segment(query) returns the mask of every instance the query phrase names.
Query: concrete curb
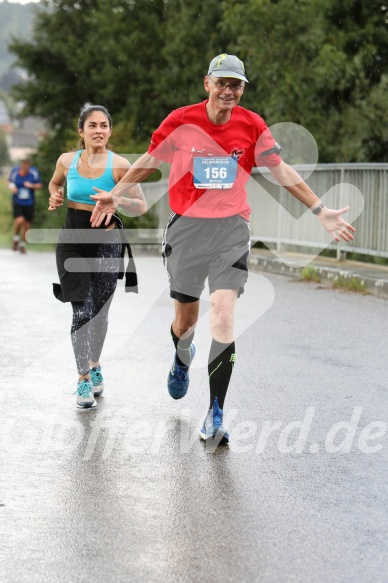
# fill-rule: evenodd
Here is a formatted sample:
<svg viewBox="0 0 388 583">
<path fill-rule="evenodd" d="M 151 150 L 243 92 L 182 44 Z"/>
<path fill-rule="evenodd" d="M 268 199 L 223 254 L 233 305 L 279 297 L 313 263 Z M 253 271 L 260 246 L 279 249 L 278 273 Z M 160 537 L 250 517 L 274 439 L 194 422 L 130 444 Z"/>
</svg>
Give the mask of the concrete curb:
<svg viewBox="0 0 388 583">
<path fill-rule="evenodd" d="M 301 254 L 287 254 L 285 262 L 271 252 L 252 249 L 248 262 L 249 269 L 256 271 L 264 271 L 296 278 L 302 278 L 302 272 L 306 265 L 313 267 L 321 281 L 331 284 L 340 278 L 347 280 L 354 279 L 366 288 L 367 292 L 377 297 L 388 299 L 388 267 L 382 267 L 371 264 L 351 261 L 344 261 L 340 262 L 335 259 L 319 257 L 311 257 Z M 134 255 L 161 255 L 161 243 L 138 244 L 131 244 Z"/>
<path fill-rule="evenodd" d="M 322 280 L 328 283 L 332 283 L 340 278 L 346 280 L 354 279 L 366 288 L 367 292 L 381 298 L 388 299 L 388 270 L 375 270 L 374 266 L 367 264 L 361 266 L 352 264 L 352 262 L 338 262 L 331 260 L 338 265 L 323 265 L 319 258 L 310 262 L 309 266 L 314 268 L 318 277 Z M 301 264 L 296 255 L 294 260 L 287 256 L 287 264 L 276 256 L 264 255 L 253 251 L 249 257 L 248 264 L 250 269 L 260 271 L 265 271 L 282 275 L 286 275 L 290 277 L 301 278 L 305 263 Z"/>
</svg>

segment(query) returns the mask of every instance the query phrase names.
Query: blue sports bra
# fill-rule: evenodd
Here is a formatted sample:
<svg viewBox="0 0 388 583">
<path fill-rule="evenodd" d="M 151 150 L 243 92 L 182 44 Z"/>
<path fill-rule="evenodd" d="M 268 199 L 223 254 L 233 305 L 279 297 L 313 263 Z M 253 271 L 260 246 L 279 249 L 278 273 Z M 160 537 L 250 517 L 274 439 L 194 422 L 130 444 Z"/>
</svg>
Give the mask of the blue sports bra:
<svg viewBox="0 0 388 583">
<path fill-rule="evenodd" d="M 106 168 L 104 172 L 100 177 L 94 178 L 86 178 L 80 175 L 77 168 L 80 156 L 83 150 L 79 150 L 74 157 L 67 175 L 67 198 L 72 201 L 87 204 L 94 205 L 97 203 L 89 197 L 91 195 L 96 194 L 92 187 L 96 187 L 109 192 L 116 184 L 113 177 L 113 152 L 108 151 L 108 159 Z"/>
</svg>

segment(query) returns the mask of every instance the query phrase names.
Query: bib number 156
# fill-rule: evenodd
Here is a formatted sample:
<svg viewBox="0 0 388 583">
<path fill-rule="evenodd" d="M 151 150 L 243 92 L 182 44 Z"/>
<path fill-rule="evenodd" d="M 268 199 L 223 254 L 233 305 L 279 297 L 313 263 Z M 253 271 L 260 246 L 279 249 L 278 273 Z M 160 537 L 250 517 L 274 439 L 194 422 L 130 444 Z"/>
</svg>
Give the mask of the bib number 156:
<svg viewBox="0 0 388 583">
<path fill-rule="evenodd" d="M 232 187 L 236 178 L 237 170 L 237 161 L 231 157 L 227 156 L 213 157 L 194 157 L 194 185 L 196 188 L 207 189 L 228 189 Z"/>
<path fill-rule="evenodd" d="M 209 167 L 204 169 L 204 173 L 207 179 L 216 179 L 220 178 L 221 179 L 225 179 L 227 176 L 227 168 L 223 167 L 217 168 L 219 167 L 213 167 L 209 168 Z"/>
</svg>

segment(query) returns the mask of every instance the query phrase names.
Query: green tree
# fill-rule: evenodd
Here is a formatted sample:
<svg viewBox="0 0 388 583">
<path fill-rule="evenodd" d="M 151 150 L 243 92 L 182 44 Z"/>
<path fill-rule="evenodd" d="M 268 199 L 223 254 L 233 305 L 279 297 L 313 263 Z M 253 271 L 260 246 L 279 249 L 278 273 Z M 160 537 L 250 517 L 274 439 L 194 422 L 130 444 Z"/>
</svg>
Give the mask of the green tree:
<svg viewBox="0 0 388 583">
<path fill-rule="evenodd" d="M 225 51 L 227 34 L 217 31 L 222 14 L 219 0 L 199 0 L 191 4 L 183 0 L 112 0 L 108 3 L 104 0 L 42 0 L 43 9 L 38 13 L 34 22 L 32 38 L 27 42 L 14 38 L 9 48 L 17 55 L 17 64 L 29 72 L 29 79 L 15 89 L 14 94 L 17 99 L 25 102 L 25 113 L 35 114 L 49 121 L 53 128 L 60 130 L 68 127 L 85 103 L 99 103 L 107 106 L 117 122 L 128 122 L 131 130 L 128 140 L 142 144 L 171 109 L 205 97 L 201 81 L 206 71 L 206 65 L 215 53 Z"/>
<path fill-rule="evenodd" d="M 160 110 L 157 80 L 165 73 L 165 64 L 160 49 L 163 43 L 165 4 L 162 0 L 112 0 L 108 3 L 104 0 L 42 0 L 43 6 L 52 10 L 39 12 L 34 22 L 32 40 L 26 42 L 14 39 L 9 48 L 16 54 L 18 64 L 29 72 L 29 79 L 14 90 L 16 98 L 25 102 L 25 111 L 45 118 L 56 130 L 64 130 L 78 115 L 85 103 L 97 103 L 107 106 L 116 120 L 130 120 L 136 140 L 148 137 L 150 127 L 154 127 L 160 120 Z"/>
<path fill-rule="evenodd" d="M 166 63 L 168 74 L 163 76 L 158 80 L 164 97 L 164 108 L 166 115 L 173 109 L 203 100 L 206 96 L 202 81 L 207 72 L 207 67 L 210 61 L 215 55 L 229 51 L 229 44 L 228 25 L 224 24 L 221 30 L 220 24 L 223 16 L 222 6 L 220 0 L 197 0 L 191 3 L 184 0 L 171 0 L 167 3 L 166 26 L 167 35 L 162 50 Z"/>
<path fill-rule="evenodd" d="M 119 130 L 116 134 L 120 151 L 141 151 L 147 146 L 151 132 L 172 109 L 206 98 L 202 83 L 208 61 L 216 54 L 226 52 L 237 54 L 245 61 L 250 82 L 243 96 L 242 105 L 259 112 L 270 125 L 282 121 L 299 123 L 313 134 L 318 143 L 321 162 L 384 160 L 388 152 L 387 124 L 388 118 L 384 102 L 388 71 L 388 12 L 383 0 L 244 0 L 233 2 L 226 0 L 134 0 L 41 0 L 42 8 L 35 19 L 33 35 L 30 41 L 14 39 L 11 46 L 20 66 L 29 73 L 28 81 L 18 87 L 14 96 L 25 103 L 25 112 L 41 116 L 51 124 L 59 146 L 66 144 L 68 130 L 75 127 L 75 121 L 85 102 L 107 105 Z"/>
<path fill-rule="evenodd" d="M 28 71 L 29 79 L 14 90 L 14 97 L 25 104 L 24 113 L 37 115 L 48 121 L 52 129 L 51 135 L 40 143 L 34 162 L 42 171 L 43 180 L 47 184 L 53 172 L 56 160 L 61 152 L 75 147 L 78 140 L 76 126 L 79 113 L 86 103 L 96 103 L 105 105 L 113 116 L 114 124 L 113 144 L 115 151 L 127 153 L 147 149 L 151 129 L 159 124 L 161 117 L 159 93 L 155 81 L 162 75 L 165 65 L 160 49 L 163 39 L 163 29 L 165 14 L 165 3 L 161 0 L 113 0 L 108 3 L 103 0 L 42 0 L 43 10 L 38 13 L 34 22 L 32 40 L 25 42 L 14 38 L 9 48 L 17 55 L 17 64 Z M 150 213 L 140 220 L 125 218 L 125 226 L 132 226 L 136 222 L 144 226 L 152 226 L 156 220 Z M 43 222 L 48 220 L 44 201 L 37 213 Z M 57 213 L 55 218 L 50 217 L 50 224 L 63 222 L 62 213 Z"/>
<path fill-rule="evenodd" d="M 3 129 L 0 126 L 0 167 L 9 164 L 10 160 L 8 146 L 5 133 Z"/>
<path fill-rule="evenodd" d="M 388 28 L 387 8 L 382 0 L 346 0 L 340 3 L 334 0 L 246 0 L 232 5 L 223 1 L 223 22 L 227 22 L 233 41 L 233 48 L 246 62 L 250 84 L 244 96 L 244 104 L 258 111 L 271 124 L 283 121 L 298 123 L 307 128 L 317 140 L 321 162 L 328 162 L 381 160 L 387 153 L 386 131 L 388 116 L 383 109 L 381 98 L 386 82 L 382 75 L 388 72 Z"/>
</svg>

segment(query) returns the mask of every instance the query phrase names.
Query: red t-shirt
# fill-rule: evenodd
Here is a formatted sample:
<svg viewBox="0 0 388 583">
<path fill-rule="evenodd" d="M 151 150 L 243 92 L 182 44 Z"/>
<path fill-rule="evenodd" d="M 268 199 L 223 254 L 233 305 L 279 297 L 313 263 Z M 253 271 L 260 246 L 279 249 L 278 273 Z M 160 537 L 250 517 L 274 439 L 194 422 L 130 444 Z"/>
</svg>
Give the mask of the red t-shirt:
<svg viewBox="0 0 388 583">
<path fill-rule="evenodd" d="M 148 153 L 158 159 L 171 164 L 169 180 L 169 200 L 171 209 L 178 214 L 198 218 L 223 218 L 238 214 L 249 220 L 250 210 L 247 201 L 245 186 L 254 166 L 278 166 L 282 160 L 276 153 L 261 158 L 261 153 L 274 147 L 275 141 L 263 119 L 257 114 L 239 106 L 233 108 L 230 121 L 218 126 L 209 120 L 206 111 L 207 100 L 197 104 L 180 108 L 169 114 L 153 134 Z"/>
</svg>

